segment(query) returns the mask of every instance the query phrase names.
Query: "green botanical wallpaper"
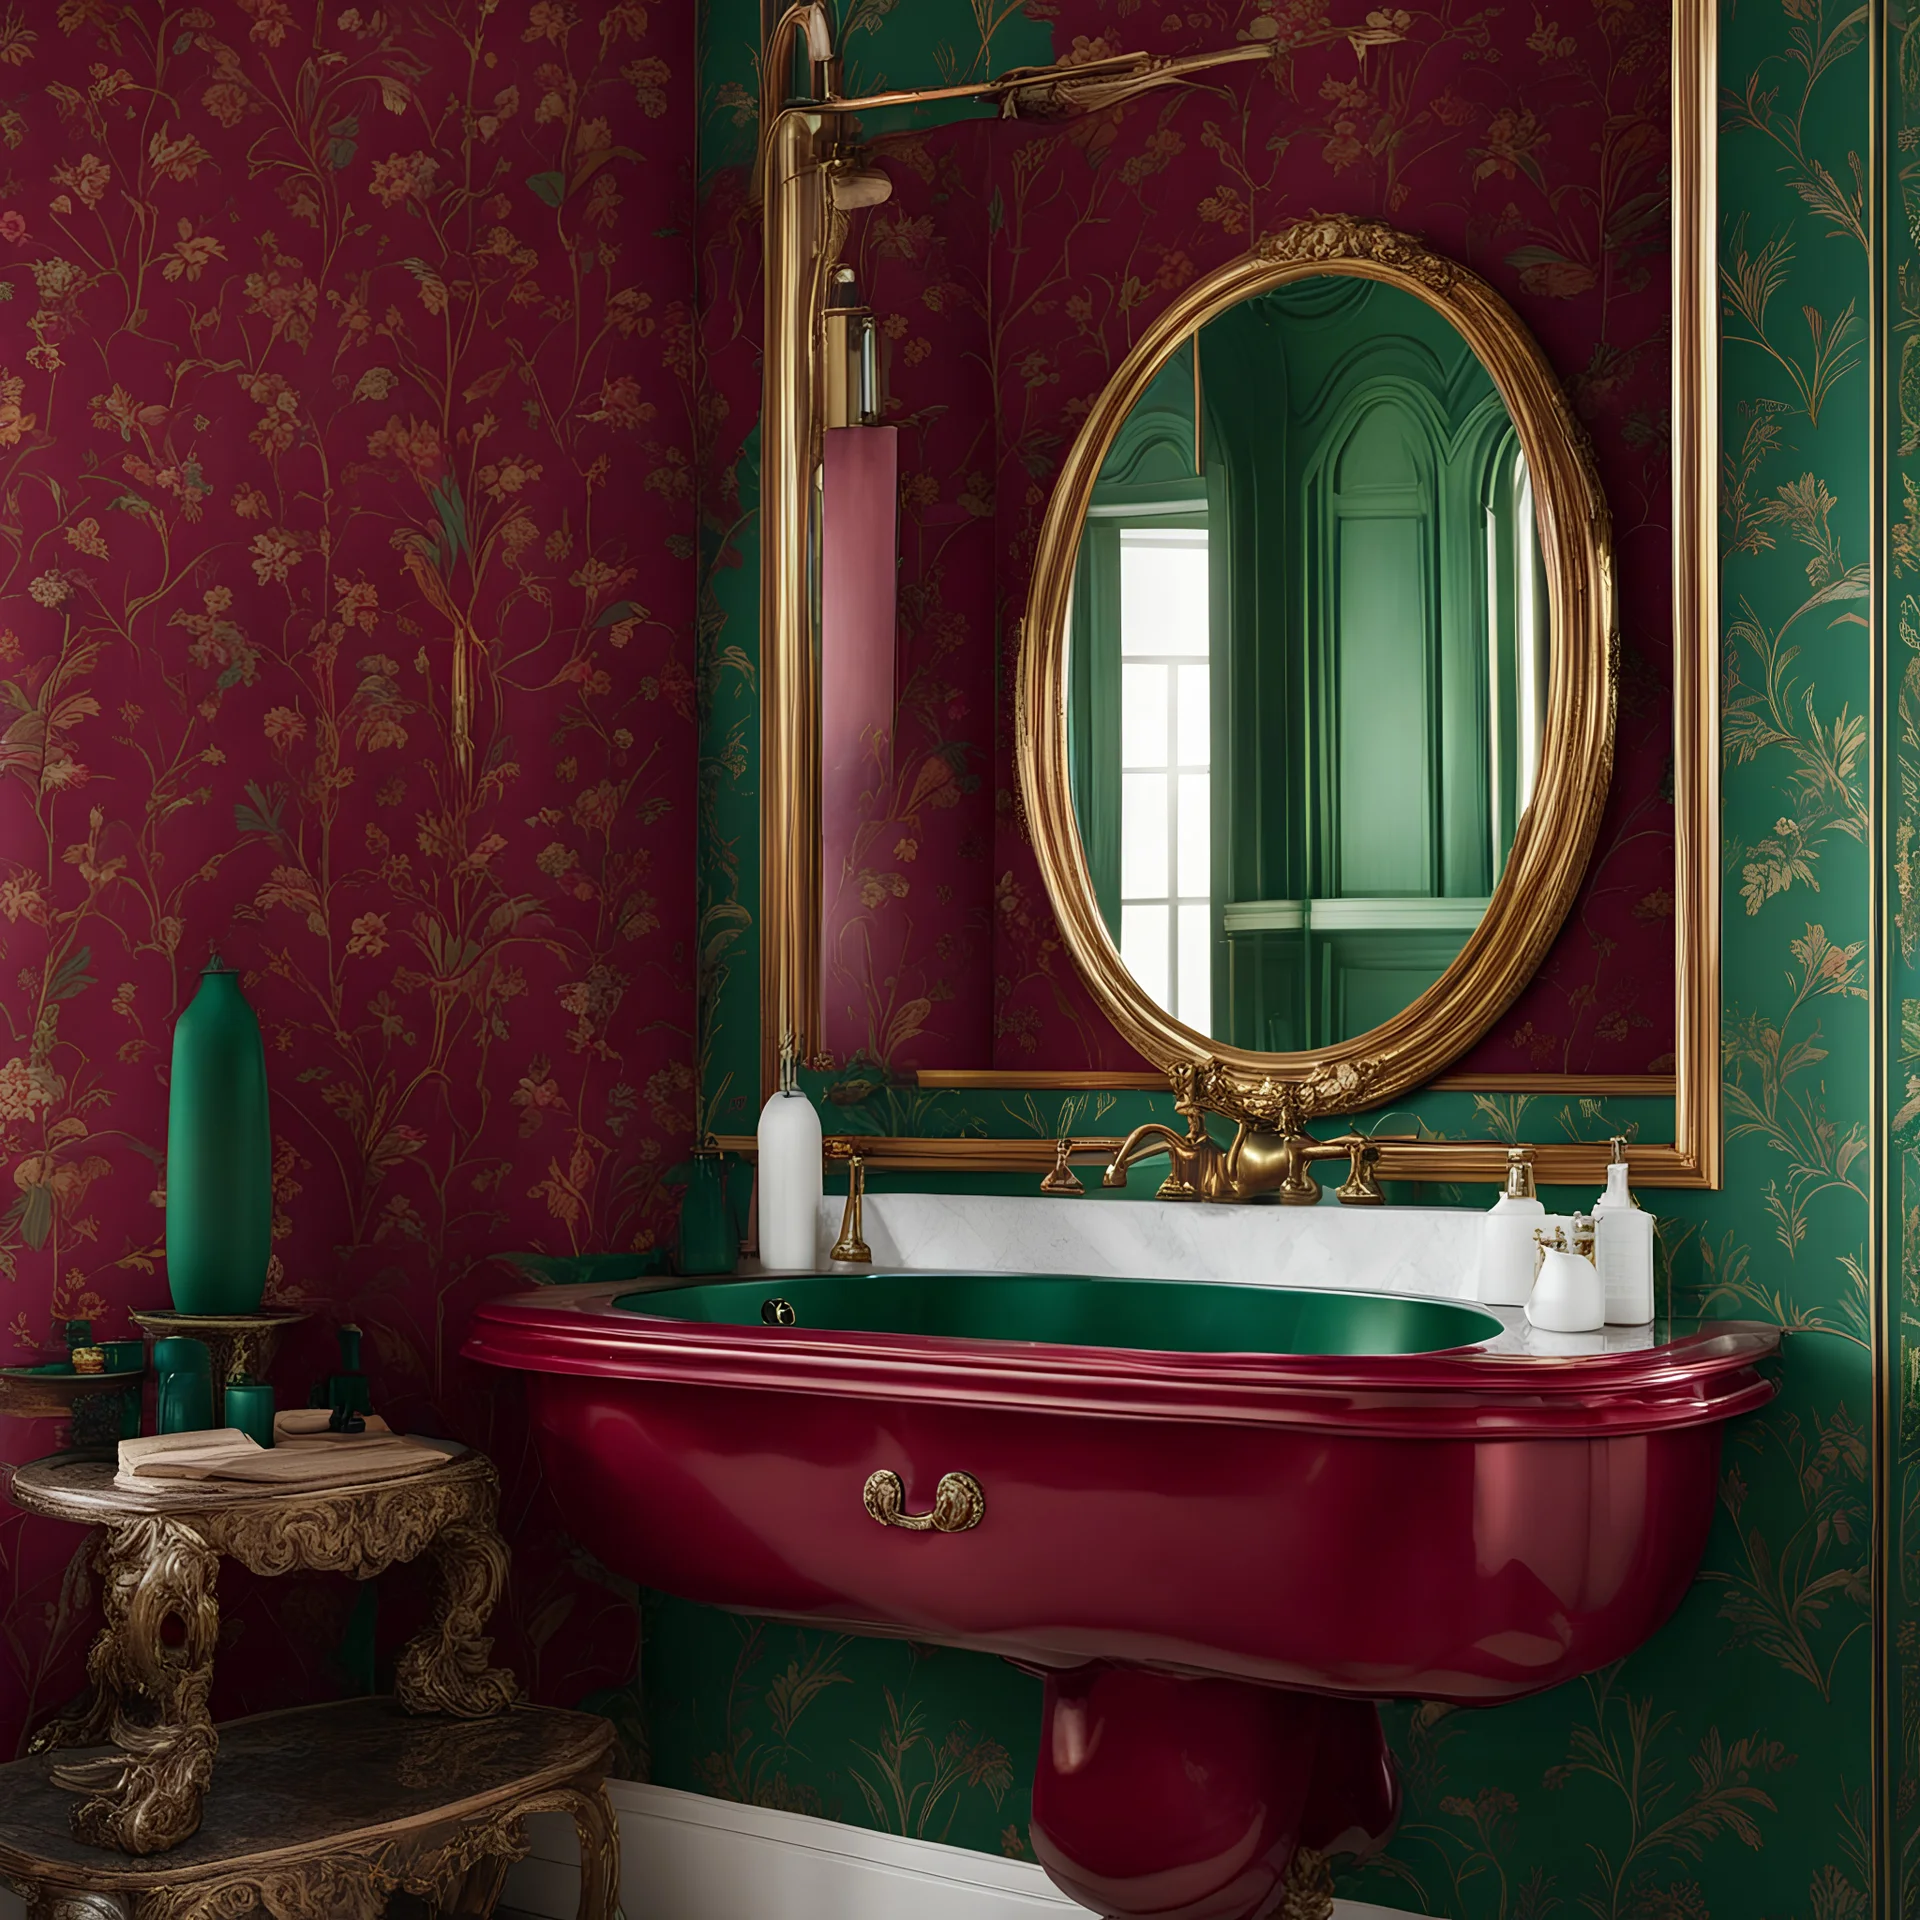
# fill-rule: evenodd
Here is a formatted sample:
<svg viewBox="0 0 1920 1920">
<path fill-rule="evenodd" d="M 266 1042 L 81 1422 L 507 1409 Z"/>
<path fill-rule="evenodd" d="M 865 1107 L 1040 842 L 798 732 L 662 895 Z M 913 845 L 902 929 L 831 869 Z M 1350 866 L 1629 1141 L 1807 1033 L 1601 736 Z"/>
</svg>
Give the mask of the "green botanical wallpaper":
<svg viewBox="0 0 1920 1920">
<path fill-rule="evenodd" d="M 1401 1705 L 1388 1715 L 1407 1790 L 1406 1818 L 1389 1855 L 1345 1891 L 1453 1920 L 1853 1920 L 1872 1911 L 1873 1415 L 1869 1287 L 1873 888 L 1873 217 L 1868 182 L 1875 146 L 1870 14 L 1827 0 L 1728 0 L 1721 17 L 1721 96 L 1724 1014 L 1727 1178 L 1718 1194 L 1660 1194 L 1663 1248 L 1676 1309 L 1776 1320 L 1790 1329 L 1776 1403 L 1728 1433 L 1721 1506 L 1702 1576 L 1673 1622 L 1635 1657 L 1584 1682 L 1496 1711 Z M 642 1698 L 616 1702 L 656 1781 L 1022 1855 L 1039 1688 L 1000 1663 L 974 1655 L 792 1630 L 649 1596 Z M 705 582 L 702 601 L 704 1093 L 708 1125 L 744 1131 L 755 1099 L 756 443 L 750 419 L 759 287 L 737 264 L 754 231 L 733 180 L 750 147 L 758 0 L 708 0 L 704 61 Z M 1920 914 L 1909 879 L 1920 781 L 1920 269 L 1920 44 L 1890 37 L 1900 191 L 1892 326 L 1890 623 L 1899 632 L 1895 813 L 1894 1129 L 1898 1247 L 1920 1233 Z M 1052 7 L 997 0 L 862 0 L 847 46 L 858 79 L 917 84 L 1050 56 Z M 995 1098 L 930 1114 L 926 1097 L 893 1091 L 871 1129 L 1053 1134 L 1127 1125 L 1147 1109 L 1143 1097 Z M 1420 1098 L 1402 1116 L 1444 1132 L 1539 1138 L 1661 1122 L 1656 1110 L 1449 1093 Z M 1920 1631 L 1897 1624 L 1899 1912 L 1916 1912 L 1906 1856 L 1920 1771 Z M 1898 1606 L 1920 1603 L 1920 1484 L 1907 1423 L 1897 1435 Z M 1920 1294 L 1901 1268 L 1901 1409 L 1920 1389 Z M 1284 8 L 1207 2 L 1224 33 L 1277 31 Z M 1603 13 L 1636 0 L 1576 0 Z"/>
<path fill-rule="evenodd" d="M 1885 38 L 1886 266 L 1883 346 L 1888 414 L 1881 424 L 1886 452 L 1883 711 L 1888 729 L 1880 788 L 1888 879 L 1885 1017 L 1888 1104 L 1884 1231 L 1887 1273 L 1882 1378 L 1890 1380 L 1882 1442 L 1887 1449 L 1884 1568 L 1887 1650 L 1884 1746 L 1890 1757 L 1883 1804 L 1889 1830 L 1882 1850 L 1891 1887 L 1889 1907 L 1903 1919 L 1920 1911 L 1920 903 L 1914 866 L 1920 834 L 1920 25 L 1906 7 L 1889 18 Z"/>
</svg>

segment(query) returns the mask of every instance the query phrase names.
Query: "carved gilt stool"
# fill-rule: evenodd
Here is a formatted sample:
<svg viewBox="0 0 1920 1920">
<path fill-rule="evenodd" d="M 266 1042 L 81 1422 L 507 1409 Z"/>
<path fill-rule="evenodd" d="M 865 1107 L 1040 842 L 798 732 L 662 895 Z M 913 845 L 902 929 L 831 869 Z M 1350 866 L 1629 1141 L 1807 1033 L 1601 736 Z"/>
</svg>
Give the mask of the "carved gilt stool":
<svg viewBox="0 0 1920 1920">
<path fill-rule="evenodd" d="M 90 1847 L 67 1832 L 68 1797 L 45 1754 L 0 1767 L 0 1876 L 27 1900 L 28 1920 L 379 1920 L 395 1893 L 415 1894 L 443 1917 L 491 1915 L 511 1864 L 527 1853 L 526 1817 L 555 1810 L 572 1816 L 582 1845 L 580 1920 L 616 1920 L 619 1867 L 617 1833 L 603 1784 L 614 1735 L 608 1721 L 586 1714 L 518 1705 L 479 1720 L 417 1717 L 382 1697 L 283 1711 L 228 1723 L 220 1729 L 222 1775 L 197 1831 L 163 1855 L 140 1858 Z"/>
<path fill-rule="evenodd" d="M 196 1833 L 220 1742 L 208 1708 L 218 1625 L 216 1574 L 223 1554 L 265 1576 L 312 1569 L 370 1578 L 393 1564 L 428 1556 L 439 1578 L 433 1617 L 400 1655 L 396 1679 L 399 1706 L 408 1712 L 472 1720 L 498 1713 L 517 1699 L 519 1685 L 508 1671 L 490 1666 L 484 1628 L 503 1588 L 508 1554 L 495 1525 L 498 1477 L 485 1456 L 458 1448 L 442 1464 L 408 1477 L 322 1490 L 182 1483 L 135 1491 L 115 1486 L 113 1461 L 63 1454 L 15 1469 L 8 1492 L 28 1512 L 100 1528 L 92 1562 L 102 1583 L 105 1623 L 87 1655 L 92 1697 L 85 1707 L 38 1730 L 29 1751 L 106 1748 L 49 1766 L 50 1786 L 84 1796 L 71 1808 L 72 1835 L 92 1846 L 143 1856 L 174 1850 Z"/>
</svg>

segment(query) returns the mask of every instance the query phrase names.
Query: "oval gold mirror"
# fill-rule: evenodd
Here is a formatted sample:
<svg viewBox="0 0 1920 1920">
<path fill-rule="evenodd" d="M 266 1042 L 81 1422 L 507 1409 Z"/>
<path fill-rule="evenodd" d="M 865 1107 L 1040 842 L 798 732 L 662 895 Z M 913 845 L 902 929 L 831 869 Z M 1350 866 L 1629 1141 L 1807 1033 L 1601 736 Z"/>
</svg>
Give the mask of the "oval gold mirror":
<svg viewBox="0 0 1920 1920">
<path fill-rule="evenodd" d="M 1062 471 L 1041 531 L 1020 666 L 1020 769 L 1037 851 L 1063 934 L 1083 974 L 1124 1037 L 1163 1071 L 1213 1061 L 1214 1106 L 1290 1088 L 1302 1116 L 1377 1104 L 1429 1079 L 1485 1033 L 1533 973 L 1574 900 L 1612 773 L 1614 620 L 1610 523 L 1583 435 L 1544 356 L 1511 309 L 1472 272 L 1384 225 L 1321 218 L 1294 224 L 1188 290 L 1138 343 L 1091 410 Z"/>
</svg>

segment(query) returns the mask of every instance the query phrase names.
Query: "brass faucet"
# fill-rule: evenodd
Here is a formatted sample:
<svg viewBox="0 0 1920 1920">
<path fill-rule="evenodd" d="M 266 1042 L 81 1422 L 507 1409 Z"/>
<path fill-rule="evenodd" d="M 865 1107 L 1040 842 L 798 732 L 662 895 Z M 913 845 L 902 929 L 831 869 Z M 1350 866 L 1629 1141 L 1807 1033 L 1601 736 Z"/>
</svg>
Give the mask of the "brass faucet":
<svg viewBox="0 0 1920 1920">
<path fill-rule="evenodd" d="M 1106 1154 L 1114 1144 L 1110 1139 L 1092 1139 L 1064 1136 L 1055 1141 L 1055 1164 L 1040 1182 L 1041 1194 L 1051 1197 L 1077 1197 L 1085 1194 L 1084 1186 L 1071 1165 L 1075 1158 L 1084 1158 L 1091 1153 Z"/>
<path fill-rule="evenodd" d="M 839 1239 L 829 1252 L 831 1262 L 847 1264 L 871 1264 L 871 1251 L 863 1236 L 863 1203 L 865 1187 L 865 1161 L 850 1138 L 835 1137 L 823 1143 L 826 1160 L 844 1160 L 848 1168 L 848 1187 Z"/>
<path fill-rule="evenodd" d="M 1349 1177 L 1337 1192 L 1343 1205 L 1380 1205 L 1385 1201 L 1375 1173 L 1381 1143 L 1354 1132 L 1323 1142 L 1305 1132 L 1294 1087 L 1268 1080 L 1224 1111 L 1238 1123 L 1233 1141 L 1223 1149 L 1208 1129 L 1202 1080 L 1194 1065 L 1184 1064 L 1172 1070 L 1176 1109 L 1188 1121 L 1185 1135 L 1162 1123 L 1145 1123 L 1126 1137 L 1104 1174 L 1105 1187 L 1124 1188 L 1131 1166 L 1165 1153 L 1171 1168 L 1156 1197 L 1166 1200 L 1248 1201 L 1275 1197 L 1284 1205 L 1317 1205 L 1322 1191 L 1309 1169 L 1319 1161 L 1346 1159 Z"/>
</svg>

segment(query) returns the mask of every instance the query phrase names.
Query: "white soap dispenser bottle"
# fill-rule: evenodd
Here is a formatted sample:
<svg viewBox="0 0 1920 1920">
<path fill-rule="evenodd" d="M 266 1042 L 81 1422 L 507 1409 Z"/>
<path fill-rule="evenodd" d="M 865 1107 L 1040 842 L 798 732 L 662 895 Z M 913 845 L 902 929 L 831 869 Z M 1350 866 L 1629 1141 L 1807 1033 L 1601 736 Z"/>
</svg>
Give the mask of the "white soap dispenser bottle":
<svg viewBox="0 0 1920 1920">
<path fill-rule="evenodd" d="M 798 1086 L 793 1046 L 790 1041 L 782 1047 L 779 1087 L 762 1110 L 757 1132 L 757 1205 L 759 1258 L 765 1267 L 778 1269 L 812 1269 L 817 1266 L 820 1205 L 824 1190 L 823 1132 L 817 1110 Z"/>
<path fill-rule="evenodd" d="M 1629 1170 L 1624 1137 L 1613 1138 L 1605 1192 L 1594 1202 L 1595 1262 L 1603 1287 L 1606 1322 L 1613 1325 L 1643 1325 L 1654 1319 L 1654 1218 L 1636 1205 L 1628 1186 Z"/>
<path fill-rule="evenodd" d="M 1479 1299 L 1486 1304 L 1514 1307 L 1525 1306 L 1533 1288 L 1536 1262 L 1535 1232 L 1545 1225 L 1545 1208 L 1536 1195 L 1530 1148 L 1516 1146 L 1509 1149 L 1506 1189 L 1489 1213 L 1484 1224 Z"/>
</svg>

